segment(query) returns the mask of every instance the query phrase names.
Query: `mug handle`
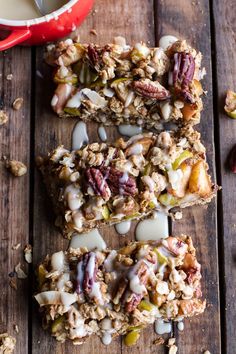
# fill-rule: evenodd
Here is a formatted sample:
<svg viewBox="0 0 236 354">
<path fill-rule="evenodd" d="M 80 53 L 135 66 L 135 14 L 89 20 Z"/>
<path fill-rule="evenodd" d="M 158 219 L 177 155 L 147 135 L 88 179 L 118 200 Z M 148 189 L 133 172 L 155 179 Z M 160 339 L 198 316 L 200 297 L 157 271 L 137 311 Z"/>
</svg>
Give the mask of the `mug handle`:
<svg viewBox="0 0 236 354">
<path fill-rule="evenodd" d="M 0 51 L 2 51 L 14 46 L 22 42 L 31 37 L 31 31 L 28 29 L 16 29 L 11 32 L 8 37 L 1 41 L 0 42 Z"/>
</svg>

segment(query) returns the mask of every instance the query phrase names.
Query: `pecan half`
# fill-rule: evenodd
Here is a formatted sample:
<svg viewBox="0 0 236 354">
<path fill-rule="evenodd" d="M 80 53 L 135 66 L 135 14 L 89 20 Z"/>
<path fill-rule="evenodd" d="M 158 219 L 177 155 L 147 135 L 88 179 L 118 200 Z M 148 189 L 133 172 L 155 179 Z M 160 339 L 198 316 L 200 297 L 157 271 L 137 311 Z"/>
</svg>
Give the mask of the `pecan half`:
<svg viewBox="0 0 236 354">
<path fill-rule="evenodd" d="M 112 167 L 103 167 L 102 166 L 101 171 L 110 189 L 114 194 L 125 195 L 129 195 L 134 196 L 137 192 L 136 182 L 134 178 L 129 176 L 126 174 Z"/>
<path fill-rule="evenodd" d="M 89 45 L 87 49 L 87 52 L 90 66 L 96 70 L 97 71 L 99 71 L 100 67 L 99 59 L 99 55 L 97 51 L 96 47 L 95 47 L 90 44 Z"/>
<path fill-rule="evenodd" d="M 141 301 L 143 297 L 143 295 L 141 295 L 133 293 L 130 298 L 128 302 L 126 303 L 126 307 L 125 307 L 127 312 L 129 313 L 134 311 Z"/>
<path fill-rule="evenodd" d="M 186 101 L 192 103 L 194 102 L 193 98 L 191 94 L 189 86 L 193 79 L 195 70 L 195 63 L 194 59 L 191 54 L 183 52 L 179 53 L 175 53 L 173 59 L 173 67 L 172 71 L 169 72 L 169 84 L 174 86 L 177 94 L 179 94 Z"/>
<path fill-rule="evenodd" d="M 103 175 L 99 169 L 93 168 L 88 168 L 85 172 L 85 177 L 87 178 L 86 185 L 86 186 L 89 185 L 91 186 L 95 194 L 102 196 L 103 199 L 107 201 L 110 197 L 111 196 L 111 192 L 109 187 Z"/>
<path fill-rule="evenodd" d="M 161 100 L 165 100 L 170 97 L 170 92 L 167 90 L 157 81 L 154 82 L 149 79 L 144 79 L 137 81 L 133 81 L 132 85 L 135 92 L 142 96 L 143 96 L 150 99 Z"/>
</svg>

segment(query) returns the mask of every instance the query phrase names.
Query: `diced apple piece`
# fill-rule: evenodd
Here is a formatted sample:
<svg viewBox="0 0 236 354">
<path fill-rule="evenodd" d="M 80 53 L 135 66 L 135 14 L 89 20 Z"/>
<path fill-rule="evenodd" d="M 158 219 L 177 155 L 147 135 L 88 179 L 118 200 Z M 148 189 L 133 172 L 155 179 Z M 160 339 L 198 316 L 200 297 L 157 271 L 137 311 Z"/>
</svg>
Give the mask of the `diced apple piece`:
<svg viewBox="0 0 236 354">
<path fill-rule="evenodd" d="M 154 252 L 156 253 L 158 258 L 158 262 L 161 264 L 166 264 L 168 261 L 167 257 L 162 253 L 160 251 L 158 248 L 154 248 Z"/>
<path fill-rule="evenodd" d="M 173 163 L 172 166 L 173 170 L 177 170 L 182 163 L 183 162 L 187 159 L 193 157 L 193 153 L 188 150 L 184 150 L 179 156 Z"/>
<path fill-rule="evenodd" d="M 126 346 L 130 346 L 135 345 L 138 340 L 140 336 L 140 334 L 139 330 L 134 330 L 130 331 L 126 336 L 125 335 L 124 342 Z"/>
<path fill-rule="evenodd" d="M 191 177 L 190 175 L 189 184 L 189 192 L 198 194 L 202 198 L 206 197 L 211 194 L 212 189 L 211 188 L 211 183 L 209 175 L 207 173 L 206 165 L 204 161 L 203 160 L 199 160 L 192 168 Z"/>
<path fill-rule="evenodd" d="M 155 307 L 153 304 L 146 300 L 142 300 L 138 306 L 138 307 L 141 311 L 144 310 L 148 311 L 152 311 Z"/>
<path fill-rule="evenodd" d="M 105 204 L 102 209 L 102 215 L 105 220 L 108 220 L 110 216 L 110 212 L 107 206 Z"/>
<path fill-rule="evenodd" d="M 62 325 L 65 319 L 65 316 L 63 315 L 61 316 L 60 316 L 55 320 L 53 322 L 51 328 L 51 332 L 54 334 L 59 331 L 62 327 Z"/>
</svg>

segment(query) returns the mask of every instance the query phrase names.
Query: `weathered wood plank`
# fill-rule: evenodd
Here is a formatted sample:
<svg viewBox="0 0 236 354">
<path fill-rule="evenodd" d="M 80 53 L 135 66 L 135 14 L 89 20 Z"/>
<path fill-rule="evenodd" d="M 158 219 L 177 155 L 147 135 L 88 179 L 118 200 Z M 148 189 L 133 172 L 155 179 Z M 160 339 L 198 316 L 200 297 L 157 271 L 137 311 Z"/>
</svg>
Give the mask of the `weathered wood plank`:
<svg viewBox="0 0 236 354">
<path fill-rule="evenodd" d="M 2 161 L 0 164 L 0 216 L 0 295 L 1 299 L 0 304 L 0 333 L 7 331 L 17 338 L 16 352 L 20 354 L 24 354 L 28 352 L 28 280 L 17 280 L 17 290 L 13 289 L 9 284 L 10 277 L 8 275 L 20 261 L 25 270 L 27 267 L 23 259 L 23 249 L 25 245 L 29 243 L 29 181 L 30 173 L 21 177 L 14 177 L 6 170 Z M 22 48 L 15 48 L 6 52 L 0 52 L 0 71 L 1 75 L 0 79 L 1 87 L 0 89 L 1 105 L 0 109 L 4 109 L 8 113 L 9 117 L 8 123 L 0 127 L 0 139 L 1 143 L 0 154 L 1 156 L 22 161 L 29 167 L 30 157 L 30 100 L 29 100 L 31 88 L 31 53 L 30 49 Z M 18 111 L 12 110 L 12 103 L 18 97 L 23 97 L 24 101 L 22 109 Z M 12 250 L 12 246 L 19 243 L 22 245 L 16 250 Z M 14 330 L 13 325 L 18 325 L 19 329 L 19 335 Z M 12 74 L 12 80 L 7 80 L 8 74 Z"/>
<path fill-rule="evenodd" d="M 207 207 L 196 207 L 189 209 L 183 211 L 183 220 L 173 223 L 172 227 L 174 236 L 184 232 L 192 236 L 196 247 L 199 260 L 202 265 L 203 281 L 203 294 L 207 300 L 208 306 L 204 314 L 189 321 L 185 320 L 185 330 L 182 335 L 175 330 L 175 336 L 177 339 L 180 352 L 184 353 L 193 354 L 208 350 L 212 353 L 220 353 L 220 329 L 219 292 L 217 240 L 216 217 L 216 201 L 214 201 Z M 158 39 L 162 34 L 170 34 L 175 35 L 179 38 L 185 38 L 196 48 L 202 51 L 204 57 L 203 64 L 206 68 L 207 72 L 207 76 L 204 80 L 204 89 L 208 91 L 208 95 L 204 100 L 204 109 L 200 126 L 196 128 L 202 132 L 202 139 L 207 149 L 207 154 L 211 171 L 214 175 L 215 170 L 213 145 L 214 141 L 213 112 L 212 95 L 211 60 L 210 14 L 208 1 L 196 1 L 182 0 L 177 3 L 173 0 L 164 1 L 156 2 L 155 14 L 156 18 L 156 31 Z"/>
<path fill-rule="evenodd" d="M 217 147 L 219 177 L 222 188 L 222 199 L 220 199 L 221 204 L 219 207 L 219 211 L 221 227 L 220 242 L 221 248 L 222 286 L 221 293 L 223 297 L 222 306 L 222 315 L 224 311 L 224 326 L 222 330 L 223 334 L 223 348 L 227 354 L 232 354 L 236 352 L 235 326 L 236 320 L 236 308 L 235 297 L 236 275 L 235 257 L 236 239 L 236 221 L 235 202 L 236 198 L 235 177 L 226 167 L 226 163 L 229 152 L 236 141 L 236 122 L 226 116 L 223 109 L 224 105 L 224 101 L 227 89 L 236 90 L 236 55 L 235 51 L 236 39 L 235 35 L 236 31 L 235 18 L 236 8 L 236 4 L 234 0 L 224 1 L 218 1 L 212 1 L 214 20 L 216 59 L 216 70 L 215 74 L 217 78 L 215 83 L 217 87 L 216 105 L 215 107 L 218 114 L 218 129 L 219 143 Z"/>
<path fill-rule="evenodd" d="M 118 35 L 122 35 L 126 37 L 128 42 L 134 43 L 141 40 L 154 44 L 153 12 L 153 2 L 149 0 L 138 7 L 136 0 L 120 1 L 112 2 L 108 0 L 98 0 L 95 7 L 90 15 L 82 26 L 78 31 L 82 42 L 97 42 L 103 44 L 112 41 L 113 37 Z M 43 62 L 43 56 L 42 51 L 40 48 L 37 53 L 37 60 L 36 69 L 42 73 L 44 80 L 37 77 L 36 90 L 35 142 L 35 155 L 45 153 L 62 142 L 69 149 L 71 144 L 71 133 L 75 124 L 76 120 L 72 119 L 64 120 L 60 120 L 51 112 L 50 105 L 53 89 L 50 83 L 51 75 L 51 70 Z M 62 237 L 53 225 L 53 217 L 51 207 L 47 201 L 46 194 L 39 175 L 36 171 L 34 197 L 35 201 L 34 220 L 34 240 L 35 264 L 47 254 L 68 246 L 68 242 L 62 238 Z M 33 337 L 32 350 L 34 354 L 45 352 L 48 353 L 75 353 L 79 350 L 68 343 L 64 345 L 59 344 L 46 333 L 42 330 L 35 314 L 37 310 L 35 306 L 35 312 L 33 312 Z M 131 350 L 123 347 L 120 338 L 115 339 L 109 347 L 105 347 L 98 338 L 91 338 L 84 345 L 79 348 L 81 354 L 102 352 L 111 354 L 124 353 L 130 353 Z M 107 228 L 101 231 L 109 247 L 118 247 L 126 241 L 133 239 L 134 231 L 134 226 L 126 238 L 119 237 L 114 230 L 114 228 Z M 152 343 L 156 336 L 152 329 L 148 329 L 142 336 L 137 347 L 135 347 L 136 354 L 149 353 L 156 350 L 155 346 Z M 91 142 L 98 140 L 97 131 L 97 124 L 88 124 L 88 129 Z M 110 128 L 108 132 L 110 141 L 112 141 L 117 134 L 116 129 Z M 96 37 L 90 33 L 90 29 L 96 29 L 98 36 Z M 158 352 L 163 353 L 163 348 Z"/>
</svg>

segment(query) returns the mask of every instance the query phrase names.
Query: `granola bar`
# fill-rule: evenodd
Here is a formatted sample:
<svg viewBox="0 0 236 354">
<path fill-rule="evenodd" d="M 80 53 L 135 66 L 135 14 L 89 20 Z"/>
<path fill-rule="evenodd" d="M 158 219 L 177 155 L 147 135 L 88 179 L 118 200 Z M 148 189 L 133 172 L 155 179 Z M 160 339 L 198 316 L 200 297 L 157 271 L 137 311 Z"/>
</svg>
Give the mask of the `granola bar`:
<svg viewBox="0 0 236 354">
<path fill-rule="evenodd" d="M 39 291 L 35 297 L 40 306 L 44 325 L 58 341 L 72 340 L 74 344 L 82 344 L 90 335 L 97 334 L 104 342 L 109 343 L 108 337 L 112 338 L 121 335 L 126 335 L 125 343 L 130 346 L 139 335 L 141 329 L 158 320 L 178 320 L 200 314 L 204 311 L 206 304 L 201 298 L 201 267 L 197 260 L 191 238 L 182 234 L 180 237 L 169 237 L 160 241 L 134 242 L 119 250 L 89 251 L 85 248 L 71 249 L 55 253 L 50 257 L 48 255 L 38 269 Z"/>
<path fill-rule="evenodd" d="M 56 224 L 63 230 L 64 235 L 70 238 L 73 232 L 84 232 L 96 227 L 100 227 L 106 224 L 114 224 L 126 219 L 140 219 L 156 210 L 169 212 L 173 207 L 184 207 L 195 204 L 203 204 L 209 202 L 216 192 L 216 186 L 212 183 L 208 171 L 208 166 L 205 159 L 205 149 L 200 141 L 200 134 L 189 127 L 176 132 L 161 132 L 158 136 L 150 132 L 134 136 L 127 141 L 120 138 L 114 144 L 98 143 L 92 143 L 79 150 L 70 152 L 61 145 L 44 158 L 40 158 L 39 164 L 56 212 L 57 218 Z"/>
<path fill-rule="evenodd" d="M 77 116 L 85 121 L 92 120 L 106 125 L 133 124 L 161 130 L 165 129 L 165 123 L 170 121 L 182 126 L 186 124 L 197 124 L 200 119 L 200 113 L 202 109 L 202 101 L 200 97 L 203 92 L 200 81 L 203 75 L 201 68 L 201 54 L 187 44 L 185 40 L 175 42 L 165 50 L 161 48 L 149 48 L 143 43 L 137 43 L 132 47 L 126 44 L 125 39 L 118 37 L 113 44 L 102 46 L 78 43 L 66 40 L 55 46 L 50 45 L 46 60 L 56 66 L 54 80 L 57 85 L 51 104 L 54 111 L 61 117 Z"/>
</svg>

